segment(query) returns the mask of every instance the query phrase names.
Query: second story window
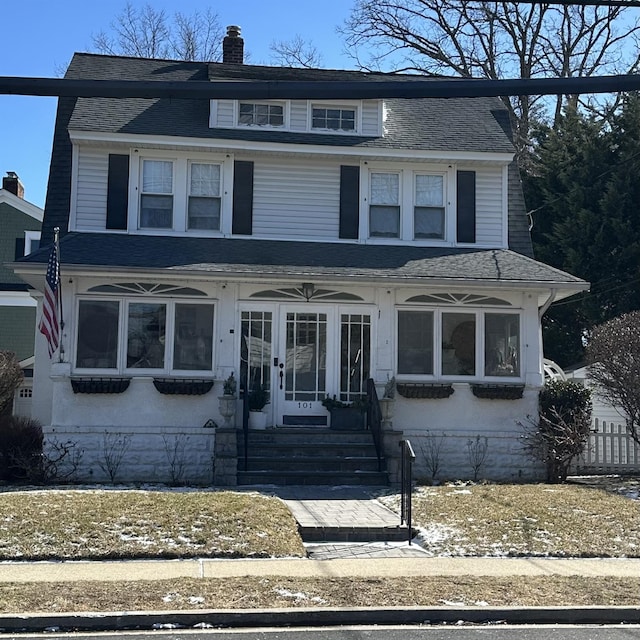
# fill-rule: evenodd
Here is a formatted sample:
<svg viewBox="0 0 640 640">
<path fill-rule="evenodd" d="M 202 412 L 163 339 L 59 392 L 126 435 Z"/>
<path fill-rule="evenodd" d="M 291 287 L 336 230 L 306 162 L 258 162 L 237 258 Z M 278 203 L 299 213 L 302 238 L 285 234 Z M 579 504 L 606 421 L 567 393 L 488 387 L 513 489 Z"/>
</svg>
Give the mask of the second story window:
<svg viewBox="0 0 640 640">
<path fill-rule="evenodd" d="M 398 238 L 400 234 L 400 174 L 396 173 L 371 173 L 369 219 L 370 235 L 373 237 L 385 237 Z"/>
<path fill-rule="evenodd" d="M 238 124 L 248 126 L 256 125 L 261 126 L 282 127 L 284 124 L 284 109 L 282 105 L 264 103 L 246 103 L 240 102 L 239 108 Z"/>
<path fill-rule="evenodd" d="M 140 228 L 172 229 L 173 221 L 173 162 L 162 160 L 144 160 L 142 167 L 142 184 L 140 206 Z"/>
<path fill-rule="evenodd" d="M 221 198 L 221 167 L 217 164 L 191 163 L 190 168 L 188 212 L 188 229 L 220 230 Z"/>
<path fill-rule="evenodd" d="M 313 107 L 312 112 L 312 129 L 320 129 L 342 131 L 355 131 L 356 127 L 356 111 L 352 109 Z"/>
<path fill-rule="evenodd" d="M 444 177 L 440 175 L 425 175 L 417 174 L 415 178 L 414 221 L 414 238 L 419 239 L 444 239 L 445 208 L 444 203 Z"/>
</svg>

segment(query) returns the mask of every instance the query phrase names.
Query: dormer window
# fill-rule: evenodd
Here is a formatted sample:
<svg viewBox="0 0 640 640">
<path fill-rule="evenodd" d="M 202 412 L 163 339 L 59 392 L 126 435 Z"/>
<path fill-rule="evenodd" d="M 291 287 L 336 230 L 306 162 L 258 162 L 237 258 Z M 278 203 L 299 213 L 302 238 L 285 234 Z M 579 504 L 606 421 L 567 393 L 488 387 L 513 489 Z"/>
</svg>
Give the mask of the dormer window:
<svg viewBox="0 0 640 640">
<path fill-rule="evenodd" d="M 261 126 L 280 127 L 284 126 L 284 108 L 282 104 L 260 103 L 251 103 L 241 102 L 239 105 L 238 120 L 238 124 L 244 126 Z"/>
<path fill-rule="evenodd" d="M 354 132 L 356 129 L 356 109 L 350 109 L 327 107 L 318 107 L 314 106 L 312 109 L 312 128 L 316 129 Z"/>
</svg>

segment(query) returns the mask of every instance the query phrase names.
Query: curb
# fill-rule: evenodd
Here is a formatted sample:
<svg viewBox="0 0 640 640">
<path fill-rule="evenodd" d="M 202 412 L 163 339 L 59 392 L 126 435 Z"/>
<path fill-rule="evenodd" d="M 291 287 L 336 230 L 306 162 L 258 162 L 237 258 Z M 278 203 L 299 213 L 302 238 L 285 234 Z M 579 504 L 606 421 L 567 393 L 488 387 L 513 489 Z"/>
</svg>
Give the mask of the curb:
<svg viewBox="0 0 640 640">
<path fill-rule="evenodd" d="M 640 606 L 634 607 L 527 607 L 515 608 L 493 607 L 475 607 L 450 609 L 415 607 L 368 608 L 364 607 L 327 609 L 311 608 L 289 609 L 250 609 L 226 610 L 124 612 L 50 614 L 46 613 L 7 615 L 0 615 L 0 632 L 28 632 L 48 630 L 63 631 L 84 631 L 173 628 L 231 628 L 273 626 L 387 625 L 406 624 L 412 625 L 461 624 L 578 624 L 640 624 Z"/>
</svg>

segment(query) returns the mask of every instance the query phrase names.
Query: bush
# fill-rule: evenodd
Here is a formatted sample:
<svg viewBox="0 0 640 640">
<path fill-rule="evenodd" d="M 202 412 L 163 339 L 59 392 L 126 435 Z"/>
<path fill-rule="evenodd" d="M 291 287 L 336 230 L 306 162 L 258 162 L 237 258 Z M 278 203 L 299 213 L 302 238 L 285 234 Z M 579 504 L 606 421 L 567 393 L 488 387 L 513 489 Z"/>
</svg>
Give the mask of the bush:
<svg viewBox="0 0 640 640">
<path fill-rule="evenodd" d="M 15 416 L 5 416 L 0 419 L 0 479 L 7 481 L 41 481 L 43 476 L 43 433 L 41 424 L 34 419 Z"/>
<path fill-rule="evenodd" d="M 590 434 L 592 405 L 590 390 L 577 383 L 570 381 L 554 380 L 547 383 L 539 395 L 539 411 L 538 420 L 531 432 L 527 434 L 525 447 L 534 458 L 545 463 L 547 470 L 547 481 L 555 483 L 565 481 L 570 467 L 573 460 L 584 451 Z"/>
<path fill-rule="evenodd" d="M 11 411 L 14 391 L 21 385 L 23 378 L 23 372 L 14 353 L 7 351 L 0 351 L 0 416 L 9 415 Z"/>
</svg>

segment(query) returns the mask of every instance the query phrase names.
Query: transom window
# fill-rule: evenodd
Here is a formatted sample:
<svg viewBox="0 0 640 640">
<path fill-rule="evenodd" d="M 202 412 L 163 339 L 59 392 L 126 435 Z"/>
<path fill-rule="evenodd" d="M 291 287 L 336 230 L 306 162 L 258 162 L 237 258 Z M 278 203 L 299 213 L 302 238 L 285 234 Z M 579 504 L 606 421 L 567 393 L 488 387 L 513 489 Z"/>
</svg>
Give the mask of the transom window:
<svg viewBox="0 0 640 640">
<path fill-rule="evenodd" d="M 398 311 L 397 327 L 398 331 L 397 372 L 399 376 L 472 379 L 502 377 L 520 377 L 520 317 L 518 313 L 491 312 L 479 310 L 459 312 L 436 310 L 407 309 Z"/>
<path fill-rule="evenodd" d="M 317 129 L 324 129 L 342 131 L 355 131 L 356 127 L 356 113 L 355 109 L 332 108 L 318 107 L 312 107 L 312 128 Z"/>
<path fill-rule="evenodd" d="M 142 177 L 140 207 L 140 228 L 153 228 L 170 229 L 173 225 L 173 162 L 166 160 L 142 160 Z"/>
<path fill-rule="evenodd" d="M 187 220 L 189 229 L 220 230 L 221 203 L 221 168 L 219 164 L 208 164 L 191 162 L 190 167 L 188 211 Z"/>
<path fill-rule="evenodd" d="M 214 304 L 204 303 L 119 299 L 115 300 L 81 299 L 78 304 L 76 355 L 75 365 L 77 369 L 94 369 L 121 372 L 128 370 L 148 370 L 158 373 L 212 372 L 213 362 L 213 334 Z"/>
<path fill-rule="evenodd" d="M 284 110 L 283 105 L 263 103 L 239 103 L 239 111 L 238 124 L 250 126 L 252 125 L 280 127 L 284 125 Z"/>
</svg>

